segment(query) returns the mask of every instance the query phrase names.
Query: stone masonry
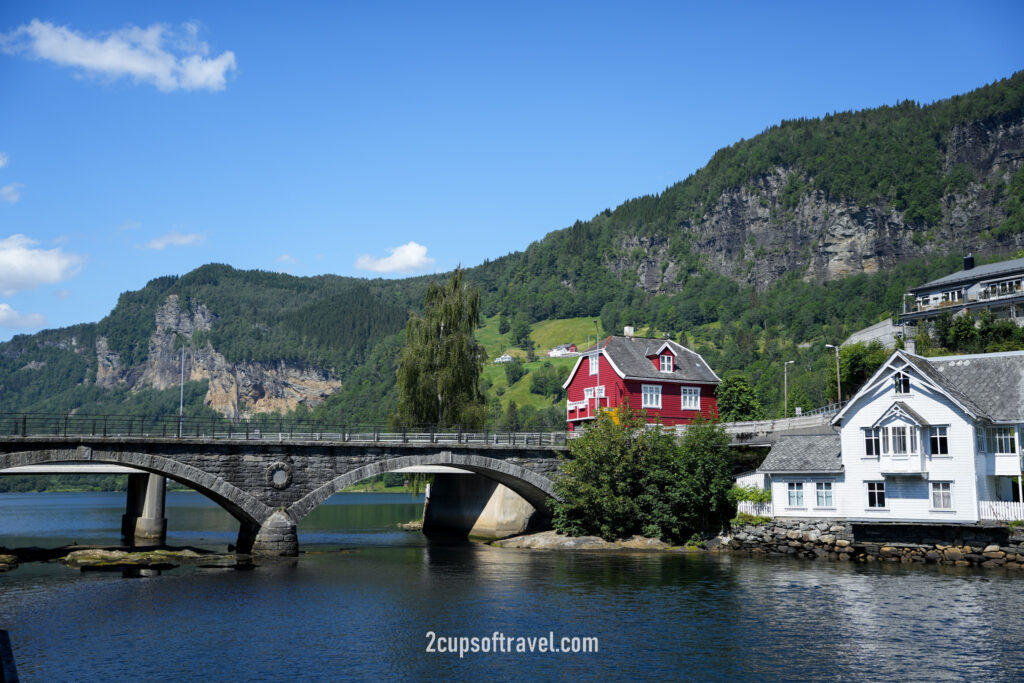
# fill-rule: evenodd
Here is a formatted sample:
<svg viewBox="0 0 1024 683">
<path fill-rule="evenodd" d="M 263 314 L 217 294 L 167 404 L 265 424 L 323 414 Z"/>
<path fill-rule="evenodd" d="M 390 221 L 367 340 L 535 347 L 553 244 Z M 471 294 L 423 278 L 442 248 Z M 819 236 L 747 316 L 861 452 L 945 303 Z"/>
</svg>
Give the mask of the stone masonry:
<svg viewBox="0 0 1024 683">
<path fill-rule="evenodd" d="M 120 464 L 167 477 L 199 491 L 222 506 L 240 522 L 238 551 L 296 555 L 298 548 L 295 524 L 335 493 L 370 476 L 408 467 L 436 465 L 448 465 L 487 476 L 514 491 L 539 510 L 545 510 L 554 494 L 553 481 L 559 470 L 558 452 L 565 447 L 485 444 L 452 444 L 251 440 L 202 438 L 181 440 L 173 438 L 149 437 L 30 436 L 26 437 L 0 437 L 0 468 L 62 462 L 88 462 Z"/>
<path fill-rule="evenodd" d="M 842 520 L 818 519 L 775 519 L 762 524 L 747 524 L 733 529 L 731 534 L 721 537 L 720 550 L 777 556 L 788 555 L 807 558 L 821 558 L 842 561 L 896 563 L 930 563 L 960 566 L 978 566 L 988 568 L 1024 569 L 1024 534 L 1019 530 L 1013 532 L 1005 526 L 988 526 L 957 524 L 899 524 L 859 523 Z"/>
</svg>

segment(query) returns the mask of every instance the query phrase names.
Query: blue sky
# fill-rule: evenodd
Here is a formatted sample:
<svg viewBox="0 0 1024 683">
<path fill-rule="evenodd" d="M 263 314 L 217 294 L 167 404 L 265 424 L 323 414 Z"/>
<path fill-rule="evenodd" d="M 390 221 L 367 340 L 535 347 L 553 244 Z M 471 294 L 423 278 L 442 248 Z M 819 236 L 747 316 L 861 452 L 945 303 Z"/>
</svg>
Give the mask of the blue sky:
<svg viewBox="0 0 1024 683">
<path fill-rule="evenodd" d="M 1024 3 L 548 3 L 90 3 L 5 0 L 0 6 L 0 340 L 39 329 L 99 320 L 115 305 L 118 295 L 163 274 L 182 274 L 209 261 L 289 273 L 397 277 L 473 265 L 521 249 L 546 234 L 642 194 L 656 193 L 700 168 L 716 150 L 786 119 L 912 100 L 928 102 L 973 89 L 1024 68 Z"/>
</svg>

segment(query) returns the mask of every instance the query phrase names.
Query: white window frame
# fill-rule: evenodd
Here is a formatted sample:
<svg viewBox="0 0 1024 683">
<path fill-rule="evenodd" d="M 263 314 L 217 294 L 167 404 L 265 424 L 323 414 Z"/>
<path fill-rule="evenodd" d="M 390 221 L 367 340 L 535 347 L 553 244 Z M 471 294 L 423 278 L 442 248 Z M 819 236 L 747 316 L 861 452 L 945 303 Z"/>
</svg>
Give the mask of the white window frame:
<svg viewBox="0 0 1024 683">
<path fill-rule="evenodd" d="M 929 483 L 931 510 L 953 511 L 952 482 L 948 481 L 934 481 Z"/>
<path fill-rule="evenodd" d="M 878 458 L 881 454 L 881 441 L 880 430 L 877 428 L 864 428 L 865 438 L 865 457 Z"/>
<path fill-rule="evenodd" d="M 589 356 L 589 375 L 597 375 L 599 371 L 599 357 L 598 353 L 593 355 Z"/>
<path fill-rule="evenodd" d="M 867 496 L 866 501 L 868 510 L 883 510 L 887 509 L 886 493 L 884 481 L 868 481 L 864 483 Z M 875 504 L 872 506 L 872 494 L 875 494 Z M 881 502 L 879 505 L 878 496 L 881 495 Z"/>
<path fill-rule="evenodd" d="M 892 455 L 897 456 L 904 456 L 909 454 L 908 445 L 908 438 L 907 431 L 908 427 L 905 425 L 891 427 L 892 437 Z"/>
<path fill-rule="evenodd" d="M 662 386 L 657 384 L 642 384 L 642 399 L 641 408 L 661 409 L 662 405 Z"/>
<path fill-rule="evenodd" d="M 662 372 L 669 373 L 674 372 L 674 359 L 672 355 L 667 354 L 663 354 L 659 356 L 660 371 Z"/>
<path fill-rule="evenodd" d="M 949 429 L 948 425 L 936 425 L 929 428 L 929 451 L 931 455 L 940 457 L 949 455 Z"/>
<path fill-rule="evenodd" d="M 1005 426 L 993 427 L 988 429 L 988 439 L 989 443 L 988 452 L 998 455 L 1016 455 L 1018 450 L 1017 447 L 1016 428 Z M 1007 446 L 1010 450 L 1005 450 Z"/>
<path fill-rule="evenodd" d="M 788 507 L 803 508 L 804 507 L 804 482 L 787 482 L 787 497 Z"/>
<path fill-rule="evenodd" d="M 911 393 L 910 377 L 906 372 L 898 371 L 894 376 L 894 390 L 897 395 L 906 395 Z"/>
<path fill-rule="evenodd" d="M 681 388 L 681 408 L 684 410 L 700 410 L 700 387 L 687 387 L 685 386 Z"/>
<path fill-rule="evenodd" d="M 829 481 L 820 481 L 815 483 L 815 492 L 816 496 L 815 500 L 817 508 L 834 508 L 834 491 L 833 482 Z"/>
</svg>

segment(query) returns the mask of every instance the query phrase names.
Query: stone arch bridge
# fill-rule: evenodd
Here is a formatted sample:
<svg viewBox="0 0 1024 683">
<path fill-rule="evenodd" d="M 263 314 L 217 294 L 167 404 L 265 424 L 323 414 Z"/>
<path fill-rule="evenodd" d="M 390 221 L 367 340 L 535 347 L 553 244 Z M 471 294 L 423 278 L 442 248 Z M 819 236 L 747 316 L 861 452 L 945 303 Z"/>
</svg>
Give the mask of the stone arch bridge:
<svg viewBox="0 0 1024 683">
<path fill-rule="evenodd" d="M 0 469 L 58 463 L 119 465 L 177 481 L 209 497 L 239 520 L 238 552 L 294 555 L 298 550 L 296 524 L 333 494 L 368 477 L 388 472 L 447 467 L 483 475 L 518 494 L 537 510 L 541 518 L 549 515 L 549 500 L 555 497 L 552 478 L 558 476 L 560 451 L 566 450 L 564 434 L 391 434 L 388 442 L 383 435 L 317 434 L 240 435 L 186 437 L 146 436 L 63 435 L 50 435 L 0 436 Z M 163 516 L 163 479 L 140 474 L 142 486 L 133 494 L 130 481 L 128 508 L 131 512 L 133 495 L 137 500 L 135 514 L 159 525 Z M 151 504 L 158 507 L 157 517 L 146 511 Z M 159 480 L 159 491 L 153 491 L 153 480 Z"/>
</svg>

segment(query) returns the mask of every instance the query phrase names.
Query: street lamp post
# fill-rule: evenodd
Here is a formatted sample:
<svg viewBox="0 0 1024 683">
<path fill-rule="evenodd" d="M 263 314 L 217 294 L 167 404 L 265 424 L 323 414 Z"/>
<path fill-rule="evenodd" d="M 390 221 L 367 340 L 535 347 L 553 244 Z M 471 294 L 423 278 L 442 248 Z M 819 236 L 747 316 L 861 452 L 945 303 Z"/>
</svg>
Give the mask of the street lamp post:
<svg viewBox="0 0 1024 683">
<path fill-rule="evenodd" d="M 184 369 L 185 347 L 182 345 L 181 354 L 181 363 L 180 392 L 179 415 L 178 438 L 182 438 L 183 416 L 183 398 L 184 376 Z"/>
<path fill-rule="evenodd" d="M 837 407 L 841 408 L 842 404 L 841 397 L 840 365 L 839 360 L 839 345 L 825 344 L 826 348 L 834 349 L 835 353 L 836 363 L 837 394 Z"/>
<path fill-rule="evenodd" d="M 784 362 L 784 418 L 788 417 L 788 365 L 795 363 L 794 360 Z"/>
<path fill-rule="evenodd" d="M 594 418 L 598 417 L 600 410 L 600 336 L 599 332 L 598 321 L 594 319 L 595 331 L 595 356 L 597 360 L 597 376 L 596 374 L 597 385 L 594 390 L 595 404 Z"/>
</svg>

